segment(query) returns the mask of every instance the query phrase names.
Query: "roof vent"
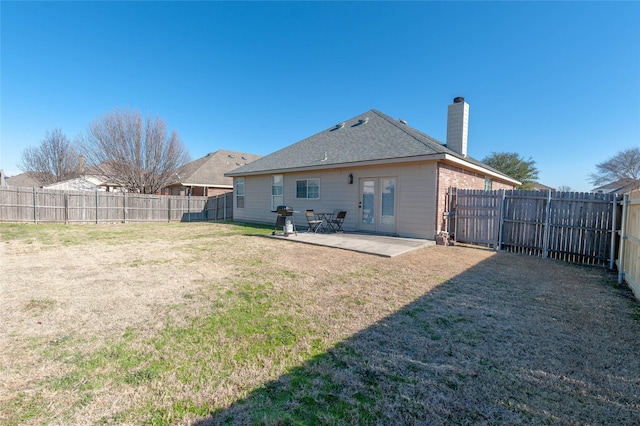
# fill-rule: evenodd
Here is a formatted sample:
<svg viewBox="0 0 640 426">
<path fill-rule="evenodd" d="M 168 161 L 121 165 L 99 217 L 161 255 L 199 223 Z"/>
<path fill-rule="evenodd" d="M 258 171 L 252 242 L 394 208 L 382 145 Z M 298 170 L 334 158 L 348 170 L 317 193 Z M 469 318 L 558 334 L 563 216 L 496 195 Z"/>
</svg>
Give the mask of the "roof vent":
<svg viewBox="0 0 640 426">
<path fill-rule="evenodd" d="M 336 129 L 340 129 L 344 127 L 345 126 L 345 122 L 342 122 L 336 125 Z"/>
<path fill-rule="evenodd" d="M 230 158 L 234 158 L 236 157 L 232 154 L 228 154 L 228 157 Z"/>
<path fill-rule="evenodd" d="M 453 103 L 463 103 L 464 101 L 464 97 L 455 97 L 453 101 Z"/>
<path fill-rule="evenodd" d="M 244 160 L 247 160 L 247 157 L 243 156 L 240 157 Z"/>
<path fill-rule="evenodd" d="M 407 121 L 403 119 L 399 119 L 399 122 L 406 125 L 407 123 Z"/>
<path fill-rule="evenodd" d="M 359 125 L 365 124 L 369 121 L 369 117 L 365 117 L 364 119 L 360 119 L 358 122 Z"/>
</svg>

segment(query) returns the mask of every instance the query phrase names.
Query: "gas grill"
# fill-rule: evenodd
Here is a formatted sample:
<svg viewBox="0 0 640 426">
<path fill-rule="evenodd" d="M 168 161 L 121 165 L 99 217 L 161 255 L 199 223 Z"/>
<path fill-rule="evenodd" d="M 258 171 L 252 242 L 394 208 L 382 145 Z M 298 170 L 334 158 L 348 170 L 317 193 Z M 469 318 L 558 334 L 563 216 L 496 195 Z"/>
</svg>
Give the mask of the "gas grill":
<svg viewBox="0 0 640 426">
<path fill-rule="evenodd" d="M 293 215 L 294 211 L 292 207 L 283 205 L 276 207 L 277 214 L 275 228 L 271 235 L 275 235 L 278 229 L 281 228 L 283 232 L 284 236 L 288 236 L 289 234 L 294 233 L 297 235 L 297 229 L 296 231 Z"/>
</svg>

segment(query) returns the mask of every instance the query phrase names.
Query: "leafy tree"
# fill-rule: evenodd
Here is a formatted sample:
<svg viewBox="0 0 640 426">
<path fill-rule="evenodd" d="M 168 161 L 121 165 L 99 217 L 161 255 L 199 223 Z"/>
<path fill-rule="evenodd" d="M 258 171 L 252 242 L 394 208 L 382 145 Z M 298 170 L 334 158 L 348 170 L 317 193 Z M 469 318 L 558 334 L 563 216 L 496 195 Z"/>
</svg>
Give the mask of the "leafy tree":
<svg viewBox="0 0 640 426">
<path fill-rule="evenodd" d="M 640 148 L 636 147 L 628 149 L 622 151 L 607 160 L 596 165 L 597 171 L 589 175 L 589 180 L 595 185 L 600 185 L 620 181 L 627 183 L 640 182 Z"/>
<path fill-rule="evenodd" d="M 88 166 L 90 165 L 110 183 L 120 185 L 130 192 L 155 193 L 175 180 L 175 170 L 189 161 L 189 156 L 176 131 L 167 134 L 165 122 L 159 118 L 153 120 L 150 116 L 144 121 L 139 111 L 127 111 L 115 110 L 92 122 L 83 140 L 82 150 Z"/>
<path fill-rule="evenodd" d="M 527 161 L 516 153 L 493 153 L 481 160 L 487 165 L 507 175 L 508 176 L 521 182 L 517 189 L 533 189 L 535 181 L 538 177 L 538 170 L 535 165 L 535 161 L 530 157 Z"/>
<path fill-rule="evenodd" d="M 74 144 L 64 135 L 60 129 L 56 129 L 51 132 L 47 131 L 45 137 L 37 147 L 28 147 L 22 153 L 18 168 L 25 172 L 31 173 L 34 178 L 42 185 L 46 185 L 72 178 L 80 172 L 81 164 L 81 158 Z"/>
</svg>

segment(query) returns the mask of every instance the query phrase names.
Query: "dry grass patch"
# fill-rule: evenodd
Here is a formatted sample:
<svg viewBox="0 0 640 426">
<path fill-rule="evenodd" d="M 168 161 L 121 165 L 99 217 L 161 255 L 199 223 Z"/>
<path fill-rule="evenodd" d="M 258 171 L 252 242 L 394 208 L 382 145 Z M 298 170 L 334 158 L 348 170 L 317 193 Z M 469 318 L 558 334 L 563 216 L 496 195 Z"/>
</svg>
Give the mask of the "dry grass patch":
<svg viewBox="0 0 640 426">
<path fill-rule="evenodd" d="M 431 247 L 391 259 L 265 238 L 272 228 L 195 223 L 80 226 L 2 225 L 2 298 L 0 309 L 0 424 L 411 424 L 488 423 L 635 424 L 640 418 L 639 373 L 638 306 L 626 289 L 617 287 L 605 271 L 463 247 Z"/>
</svg>

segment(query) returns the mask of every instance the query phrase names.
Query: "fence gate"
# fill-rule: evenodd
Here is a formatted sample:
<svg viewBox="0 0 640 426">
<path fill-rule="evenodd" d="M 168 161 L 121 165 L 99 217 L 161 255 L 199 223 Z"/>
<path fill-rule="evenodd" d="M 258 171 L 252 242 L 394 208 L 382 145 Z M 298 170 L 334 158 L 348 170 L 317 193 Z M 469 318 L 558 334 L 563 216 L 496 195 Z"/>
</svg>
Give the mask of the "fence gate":
<svg viewBox="0 0 640 426">
<path fill-rule="evenodd" d="M 613 270 L 616 251 L 616 233 L 618 229 L 618 194 L 604 194 L 569 192 L 548 192 L 517 190 L 482 191 L 451 188 L 447 197 L 448 213 L 448 231 L 457 242 L 480 244 L 509 252 L 541 256 L 577 263 L 607 266 Z"/>
<path fill-rule="evenodd" d="M 454 188 L 450 191 L 450 212 L 455 213 L 449 231 L 456 241 L 496 247 L 499 241 L 499 233 L 502 202 L 502 195 L 497 191 L 469 190 L 461 190 Z"/>
</svg>

